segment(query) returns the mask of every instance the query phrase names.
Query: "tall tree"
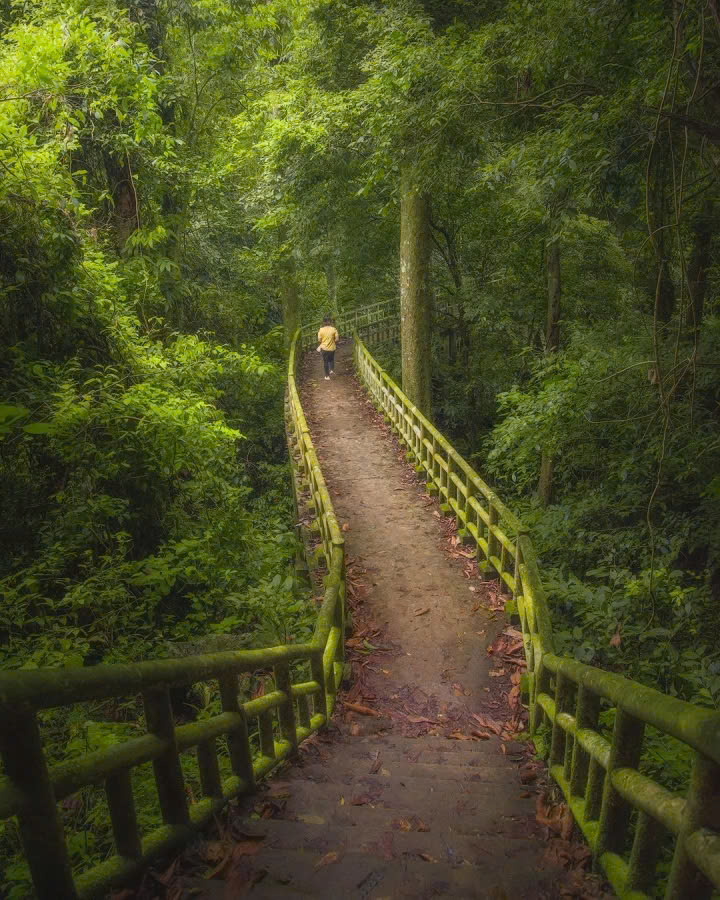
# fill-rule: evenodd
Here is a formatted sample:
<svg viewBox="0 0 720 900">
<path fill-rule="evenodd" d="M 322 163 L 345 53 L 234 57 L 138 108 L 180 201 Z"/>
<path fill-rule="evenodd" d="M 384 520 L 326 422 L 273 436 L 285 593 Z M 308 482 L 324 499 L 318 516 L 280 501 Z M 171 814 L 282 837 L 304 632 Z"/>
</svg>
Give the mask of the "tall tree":
<svg viewBox="0 0 720 900">
<path fill-rule="evenodd" d="M 560 320 L 562 291 L 561 286 L 560 248 L 557 238 L 549 243 L 546 249 L 547 283 L 547 311 L 545 341 L 545 353 L 552 354 L 558 350 L 560 343 Z M 543 505 L 547 506 L 552 501 L 553 484 L 554 457 L 547 449 L 542 452 L 540 475 L 538 486 L 538 495 Z"/>
<path fill-rule="evenodd" d="M 430 198 L 417 184 L 413 172 L 407 169 L 402 176 L 401 197 L 400 278 L 402 365 L 402 386 L 409 399 L 429 418 L 432 414 L 431 365 L 430 341 L 431 335 L 432 297 L 430 287 Z"/>
</svg>

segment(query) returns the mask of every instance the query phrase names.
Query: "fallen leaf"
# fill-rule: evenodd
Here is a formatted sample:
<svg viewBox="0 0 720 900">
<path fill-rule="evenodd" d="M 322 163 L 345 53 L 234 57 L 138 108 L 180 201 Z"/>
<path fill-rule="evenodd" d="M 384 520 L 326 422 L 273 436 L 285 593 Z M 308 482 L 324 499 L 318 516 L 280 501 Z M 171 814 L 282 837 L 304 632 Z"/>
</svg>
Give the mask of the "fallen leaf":
<svg viewBox="0 0 720 900">
<path fill-rule="evenodd" d="M 382 714 L 371 708 L 361 704 L 357 704 L 346 701 L 343 701 L 344 706 L 349 709 L 362 715 L 378 717 L 382 717 Z"/>
<path fill-rule="evenodd" d="M 332 851 L 327 853 L 315 864 L 314 868 L 318 869 L 334 863 L 338 861 L 339 857 L 339 853 L 336 851 Z"/>
<path fill-rule="evenodd" d="M 418 854 L 421 859 L 428 862 L 432 863 L 436 863 L 439 861 L 429 853 L 425 852 L 422 852 Z"/>
<path fill-rule="evenodd" d="M 404 818 L 396 819 L 391 822 L 391 828 L 405 832 L 415 831 L 422 832 L 430 832 L 430 827 L 417 816 L 414 815 L 406 819 Z"/>
<path fill-rule="evenodd" d="M 420 608 L 414 611 L 413 614 L 415 616 L 421 616 L 426 614 L 430 611 L 430 607 L 426 607 L 424 608 Z"/>
<path fill-rule="evenodd" d="M 232 850 L 232 845 L 226 841 L 208 841 L 204 847 L 204 854 L 205 860 L 209 863 L 216 863 L 224 858 Z"/>
<path fill-rule="evenodd" d="M 482 740 L 489 740 L 492 736 L 487 732 L 483 732 L 476 729 L 471 730 L 471 735 Z"/>
<path fill-rule="evenodd" d="M 450 739 L 460 740 L 464 741 L 471 740 L 473 739 L 468 735 L 463 734 L 462 732 L 456 731 L 447 736 Z"/>
<path fill-rule="evenodd" d="M 226 843 L 227 851 L 217 866 L 209 873 L 205 877 L 209 880 L 218 878 L 221 880 L 227 880 L 229 872 L 233 867 L 233 862 L 245 856 L 255 855 L 260 849 L 265 837 L 264 835 L 243 835 L 244 839 L 233 844 Z M 214 847 L 212 852 L 215 853 L 219 852 L 219 847 Z M 223 842 L 210 842 L 213 844 L 223 844 Z"/>
<path fill-rule="evenodd" d="M 323 817 L 316 815 L 307 815 L 301 814 L 297 816 L 297 820 L 302 822 L 306 824 L 316 825 L 320 825 L 325 824 L 325 820 Z"/>
<path fill-rule="evenodd" d="M 573 818 L 569 807 L 564 803 L 553 803 L 546 794 L 538 794 L 536 802 L 536 818 L 539 823 L 546 826 L 557 834 L 564 840 L 569 840 L 573 829 Z"/>
<path fill-rule="evenodd" d="M 371 793 L 365 793 L 353 797 L 351 801 L 351 805 L 356 806 L 368 805 L 376 801 L 379 798 Z"/>
<path fill-rule="evenodd" d="M 348 523 L 344 523 L 342 526 L 341 530 L 344 532 L 346 532 L 348 531 L 350 527 Z"/>
<path fill-rule="evenodd" d="M 481 727 L 490 731 L 497 735 L 501 735 L 502 728 L 500 724 L 491 718 L 480 714 L 472 713 L 471 716 Z"/>
<path fill-rule="evenodd" d="M 489 675 L 492 677 L 501 677 L 505 675 L 505 669 L 496 669 L 494 670 L 490 670 Z"/>
</svg>

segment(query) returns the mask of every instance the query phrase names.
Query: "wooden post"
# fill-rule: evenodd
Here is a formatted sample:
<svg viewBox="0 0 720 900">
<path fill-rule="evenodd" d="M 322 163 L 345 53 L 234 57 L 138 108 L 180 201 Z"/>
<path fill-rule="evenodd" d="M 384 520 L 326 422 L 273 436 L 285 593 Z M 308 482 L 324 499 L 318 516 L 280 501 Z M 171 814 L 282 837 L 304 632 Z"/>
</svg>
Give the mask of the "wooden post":
<svg viewBox="0 0 720 900">
<path fill-rule="evenodd" d="M 492 526 L 498 525 L 498 511 L 492 501 L 489 501 L 489 513 L 488 536 L 488 559 L 498 556 L 499 541 L 492 531 Z"/>
<path fill-rule="evenodd" d="M 164 823 L 172 825 L 185 825 L 189 823 L 189 816 L 185 792 L 185 785 L 176 741 L 171 703 L 168 689 L 163 687 L 153 687 L 146 690 L 143 694 L 145 713 L 148 732 L 163 740 L 167 747 L 161 756 L 153 761 L 153 766 L 160 807 Z"/>
<path fill-rule="evenodd" d="M 555 705 L 555 720 L 552 726 L 552 738 L 549 762 L 549 768 L 558 765 L 564 765 L 566 753 L 566 733 L 557 720 L 558 713 L 567 712 L 571 705 L 572 682 L 560 673 L 556 673 Z"/>
<path fill-rule="evenodd" d="M 713 886 L 697 868 L 691 860 L 685 847 L 685 841 L 694 832 L 701 828 L 720 830 L 720 765 L 697 752 L 691 778 L 684 813 L 682 826 L 676 842 L 672 865 L 665 896 L 666 900 L 682 900 L 687 897 L 696 900 L 709 900 L 713 893 Z"/>
<path fill-rule="evenodd" d="M 6 773 L 11 783 L 22 793 L 23 803 L 18 816 L 19 830 L 25 856 L 28 861 L 35 891 L 39 900 L 74 900 L 77 896 L 67 855 L 63 832 L 48 771 L 39 730 L 34 712 L 26 709 L 2 710 L 3 720 L 0 730 L 0 748 Z"/>
<path fill-rule="evenodd" d="M 643 893 L 649 893 L 654 884 L 657 863 L 662 845 L 663 828 L 653 817 L 641 810 L 638 813 L 632 850 L 629 862 L 627 880 L 625 884 L 625 891 L 629 893 L 635 891 Z"/>
<path fill-rule="evenodd" d="M 619 768 L 637 768 L 641 754 L 645 724 L 618 707 L 616 714 L 610 757 L 605 779 L 597 842 L 595 850 L 598 857 L 607 851 L 622 853 L 631 812 L 631 806 L 621 796 L 613 786 L 611 776 L 613 770 Z"/>
<path fill-rule="evenodd" d="M 580 684 L 578 688 L 576 710 L 576 721 L 578 729 L 593 729 L 597 727 L 599 712 L 599 697 Z M 575 740 L 574 746 L 570 784 L 571 794 L 575 796 L 583 796 L 586 789 L 590 759 L 589 754 L 584 750 L 579 741 Z"/>
<path fill-rule="evenodd" d="M 223 712 L 237 713 L 241 718 L 241 724 L 239 728 L 228 735 L 228 746 L 232 772 L 245 782 L 247 792 L 252 792 L 255 788 L 255 780 L 245 711 L 239 700 L 238 691 L 238 677 L 232 673 L 219 678 L 219 685 Z"/>
<path fill-rule="evenodd" d="M 219 798 L 223 796 L 221 779 L 216 749 L 216 740 L 212 738 L 197 745 L 197 756 L 202 792 L 204 797 L 213 798 Z"/>
<path fill-rule="evenodd" d="M 291 688 L 291 684 L 288 665 L 284 663 L 274 666 L 275 688 L 286 695 L 286 700 L 279 706 L 278 715 L 281 735 L 291 746 L 291 754 L 297 751 L 297 738 L 293 698 Z"/>
<path fill-rule="evenodd" d="M 118 855 L 132 859 L 141 859 L 142 851 L 135 808 L 130 771 L 122 768 L 105 779 L 105 788 L 113 831 L 115 848 Z"/>
</svg>

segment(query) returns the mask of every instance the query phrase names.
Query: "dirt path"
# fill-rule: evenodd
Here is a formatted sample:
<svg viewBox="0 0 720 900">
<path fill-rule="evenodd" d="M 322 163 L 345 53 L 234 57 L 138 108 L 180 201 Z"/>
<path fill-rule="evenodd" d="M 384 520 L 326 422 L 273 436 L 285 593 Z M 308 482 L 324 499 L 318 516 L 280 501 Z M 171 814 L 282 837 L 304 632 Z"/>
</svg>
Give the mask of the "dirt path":
<svg viewBox="0 0 720 900">
<path fill-rule="evenodd" d="M 389 674 L 372 680 L 382 695 L 390 696 L 397 691 L 419 688 L 429 695 L 433 713 L 442 717 L 461 712 L 492 713 L 499 709 L 498 682 L 488 674 L 499 669 L 487 651 L 506 625 L 503 614 L 490 610 L 497 588 L 468 575 L 469 561 L 458 547 L 456 560 L 443 550 L 448 525 L 404 461 L 396 445 L 353 376 L 351 343 L 339 346 L 335 377 L 325 382 L 317 353 L 306 357 L 303 386 L 303 405 L 340 525 L 345 527 L 347 555 L 367 571 L 365 603 L 386 640 L 401 650 L 382 666 Z"/>
<path fill-rule="evenodd" d="M 209 877 L 181 876 L 182 897 L 221 900 L 247 895 L 270 900 L 287 897 L 430 900 L 439 897 L 485 900 L 545 900 L 605 897 L 598 885 L 582 873 L 590 852 L 583 844 L 570 840 L 572 821 L 565 807 L 547 800 L 541 764 L 532 758 L 530 746 L 514 739 L 524 725 L 518 685 L 522 642 L 504 620 L 496 584 L 481 582 L 474 561 L 452 538 L 453 527 L 424 492 L 396 444 L 353 376 L 351 346 L 343 343 L 337 355 L 336 376 L 325 382 L 318 354 L 310 353 L 303 362 L 302 403 L 346 542 L 349 601 L 356 629 L 345 643 L 353 672 L 349 686 L 341 692 L 330 726 L 301 744 L 298 758 L 229 810 L 220 841 L 206 843 L 199 851 L 206 865 L 220 847 L 221 863 Z"/>
</svg>

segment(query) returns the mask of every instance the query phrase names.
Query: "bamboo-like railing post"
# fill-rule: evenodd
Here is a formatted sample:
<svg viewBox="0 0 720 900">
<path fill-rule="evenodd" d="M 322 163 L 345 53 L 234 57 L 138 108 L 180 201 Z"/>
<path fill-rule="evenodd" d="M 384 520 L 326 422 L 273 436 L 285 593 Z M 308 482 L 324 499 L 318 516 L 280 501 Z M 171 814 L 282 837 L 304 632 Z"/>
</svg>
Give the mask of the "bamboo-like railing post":
<svg viewBox="0 0 720 900">
<path fill-rule="evenodd" d="M 214 798 L 220 798 L 223 794 L 219 765 L 216 748 L 216 740 L 212 738 L 197 745 L 197 756 L 202 792 L 205 797 Z"/>
<path fill-rule="evenodd" d="M 499 542 L 492 529 L 498 524 L 499 517 L 497 508 L 491 499 L 489 502 L 489 508 L 488 541 L 488 559 L 499 556 Z"/>
<path fill-rule="evenodd" d="M 577 692 L 576 715 L 577 729 L 593 729 L 597 727 L 600 705 L 598 696 L 590 691 L 581 684 Z M 571 795 L 580 797 L 584 795 L 587 782 L 590 757 L 579 741 L 575 740 L 574 744 L 570 788 Z"/>
<path fill-rule="evenodd" d="M 685 845 L 690 835 L 702 828 L 710 828 L 720 832 L 720 765 L 700 753 L 696 753 L 685 806 L 681 831 L 677 838 L 669 879 L 664 900 L 683 900 L 688 897 L 694 900 L 709 900 L 714 891 L 712 885 L 691 861 Z"/>
<path fill-rule="evenodd" d="M 585 816 L 588 821 L 594 821 L 598 819 L 600 815 L 602 803 L 603 789 L 605 775 L 602 765 L 593 757 L 590 758 L 588 769 L 588 773 L 585 791 Z"/>
<path fill-rule="evenodd" d="M 299 726 L 306 729 L 310 728 L 310 717 L 309 700 L 307 696 L 304 695 L 297 697 L 298 721 Z"/>
<path fill-rule="evenodd" d="M 549 763 L 550 769 L 554 766 L 565 764 L 566 750 L 566 733 L 557 720 L 558 713 L 568 712 L 571 707 L 572 697 L 572 682 L 559 672 L 556 676 L 555 701 L 555 719 L 552 725 L 552 736 Z"/>
<path fill-rule="evenodd" d="M 105 791 L 107 798 L 113 832 L 115 848 L 118 855 L 128 858 L 139 860 L 142 855 L 142 850 L 136 814 L 130 770 L 126 769 L 121 769 L 106 778 L 105 783 Z"/>
<path fill-rule="evenodd" d="M 147 731 L 164 741 L 167 748 L 160 757 L 153 761 L 154 774 L 162 817 L 166 825 L 187 825 L 189 818 L 183 774 L 175 738 L 174 722 L 169 692 L 165 687 L 154 687 L 146 690 L 143 694 Z"/>
<path fill-rule="evenodd" d="M 273 724 L 273 717 L 274 711 L 272 708 L 263 711 L 257 716 L 261 754 L 270 759 L 275 759 L 276 755 Z"/>
<path fill-rule="evenodd" d="M 631 812 L 631 806 L 619 793 L 612 784 L 612 772 L 619 768 L 637 768 L 641 756 L 644 728 L 644 722 L 627 713 L 621 708 L 617 708 L 610 757 L 605 779 L 596 847 L 596 855 L 601 856 L 606 851 L 621 853 L 623 849 Z"/>
<path fill-rule="evenodd" d="M 534 681 L 534 695 L 531 705 L 529 721 L 530 734 L 535 734 L 546 717 L 545 711 L 537 700 L 538 695 L 542 693 L 549 695 L 551 689 L 550 684 L 551 678 L 551 674 L 547 668 L 543 665 L 542 656 L 538 662 L 536 659 L 536 667 Z"/>
<path fill-rule="evenodd" d="M 627 892 L 635 891 L 645 893 L 650 891 L 654 883 L 657 863 L 662 845 L 662 826 L 651 816 L 640 809 L 635 827 L 635 833 L 628 868 L 628 874 L 625 886 Z"/>
<path fill-rule="evenodd" d="M 22 796 L 22 806 L 17 818 L 24 853 L 29 865 L 35 891 L 40 900 L 75 899 L 77 895 L 66 850 L 62 826 L 59 817 L 35 714 L 30 710 L 21 708 L 12 710 L 3 709 L 3 719 L 0 731 L 0 747 L 6 774 Z"/>
<path fill-rule="evenodd" d="M 317 682 L 320 686 L 320 692 L 314 696 L 314 708 L 316 714 L 322 714 L 326 720 L 325 725 L 327 725 L 327 721 L 329 714 L 328 702 L 326 692 L 325 678 L 323 660 L 323 650 L 319 649 L 314 652 L 311 658 L 311 673 L 313 680 Z"/>
<path fill-rule="evenodd" d="M 287 664 L 277 664 L 274 668 L 274 674 L 276 690 L 282 691 L 286 697 L 285 701 L 278 707 L 278 716 L 281 735 L 290 745 L 293 753 L 297 750 L 297 737 L 293 697 L 292 696 L 289 668 Z"/>
<path fill-rule="evenodd" d="M 218 679 L 223 711 L 238 714 L 241 724 L 228 735 L 228 747 L 232 772 L 245 783 L 245 788 L 249 793 L 255 790 L 255 781 L 248 730 L 247 717 L 244 709 L 239 699 L 238 678 L 236 674 L 229 674 Z"/>
<path fill-rule="evenodd" d="M 468 543 L 473 539 L 472 534 L 469 529 L 469 525 L 471 520 L 472 508 L 470 504 L 470 500 L 474 495 L 475 488 L 469 472 L 465 471 L 465 492 L 463 504 L 463 522 L 460 536 L 463 543 Z"/>
</svg>

